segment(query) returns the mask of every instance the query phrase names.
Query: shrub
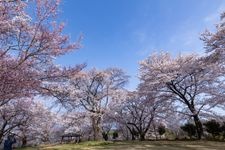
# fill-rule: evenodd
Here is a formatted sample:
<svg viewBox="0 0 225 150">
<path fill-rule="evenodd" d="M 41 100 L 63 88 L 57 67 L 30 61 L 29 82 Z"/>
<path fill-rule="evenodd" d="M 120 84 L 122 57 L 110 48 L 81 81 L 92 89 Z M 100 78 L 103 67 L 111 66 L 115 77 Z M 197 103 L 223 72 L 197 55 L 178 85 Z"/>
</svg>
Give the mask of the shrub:
<svg viewBox="0 0 225 150">
<path fill-rule="evenodd" d="M 207 132 L 211 134 L 214 139 L 217 137 L 215 136 L 219 136 L 221 131 L 220 123 L 215 120 L 211 120 L 206 122 L 202 125 L 204 125 Z"/>
<path fill-rule="evenodd" d="M 108 141 L 108 134 L 106 132 L 102 132 L 103 139 L 106 141 Z"/>
<path fill-rule="evenodd" d="M 221 134 L 222 132 L 223 139 L 225 139 L 225 122 L 223 122 L 222 126 L 220 128 Z"/>
<path fill-rule="evenodd" d="M 158 126 L 158 132 L 160 136 L 160 140 L 161 138 L 161 137 L 166 131 L 165 126 L 161 124 L 161 125 Z"/>
<path fill-rule="evenodd" d="M 194 124 L 190 123 L 186 123 L 185 125 L 180 127 L 184 132 L 188 132 L 187 133 L 190 138 L 191 140 L 193 136 L 196 136 L 196 126 Z"/>
</svg>

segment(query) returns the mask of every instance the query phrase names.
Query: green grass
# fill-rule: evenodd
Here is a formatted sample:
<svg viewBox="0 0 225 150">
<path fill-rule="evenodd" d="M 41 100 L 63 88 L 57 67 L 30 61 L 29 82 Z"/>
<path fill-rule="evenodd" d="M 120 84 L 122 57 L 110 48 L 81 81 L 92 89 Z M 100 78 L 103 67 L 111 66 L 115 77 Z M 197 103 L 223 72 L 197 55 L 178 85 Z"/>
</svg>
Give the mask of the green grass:
<svg viewBox="0 0 225 150">
<path fill-rule="evenodd" d="M 110 142 L 83 142 L 79 144 L 67 144 L 57 145 L 53 146 L 53 145 L 38 147 L 40 148 L 28 148 L 18 149 L 21 150 L 137 150 L 135 149 L 142 150 L 225 150 L 225 142 L 204 141 L 145 141 L 141 142 L 137 141 L 133 142 L 129 141 L 130 142 L 114 142 L 116 143 Z"/>
</svg>

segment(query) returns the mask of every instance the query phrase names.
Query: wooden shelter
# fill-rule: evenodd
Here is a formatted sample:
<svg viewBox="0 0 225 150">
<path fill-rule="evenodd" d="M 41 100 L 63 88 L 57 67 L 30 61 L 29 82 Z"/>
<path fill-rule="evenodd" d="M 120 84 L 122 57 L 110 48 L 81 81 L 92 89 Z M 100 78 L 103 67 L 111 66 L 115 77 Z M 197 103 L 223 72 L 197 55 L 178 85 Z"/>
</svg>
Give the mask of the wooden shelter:
<svg viewBox="0 0 225 150">
<path fill-rule="evenodd" d="M 81 135 L 76 133 L 67 133 L 69 134 L 65 134 L 61 136 L 61 143 L 66 142 L 70 142 L 79 143 L 81 140 Z"/>
</svg>

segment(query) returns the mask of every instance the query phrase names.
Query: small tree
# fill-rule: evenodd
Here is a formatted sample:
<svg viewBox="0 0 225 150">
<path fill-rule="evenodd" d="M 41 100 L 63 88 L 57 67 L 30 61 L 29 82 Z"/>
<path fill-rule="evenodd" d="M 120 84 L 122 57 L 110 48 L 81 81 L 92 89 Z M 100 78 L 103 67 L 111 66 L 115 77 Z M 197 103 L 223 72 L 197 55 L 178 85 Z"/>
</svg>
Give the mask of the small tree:
<svg viewBox="0 0 225 150">
<path fill-rule="evenodd" d="M 165 126 L 161 124 L 160 124 L 158 128 L 158 132 L 160 136 L 160 140 L 161 138 L 161 137 L 166 131 Z"/>
<path fill-rule="evenodd" d="M 211 134 L 214 139 L 216 138 L 216 136 L 220 135 L 221 128 L 219 122 L 218 122 L 215 120 L 212 120 L 208 121 L 203 124 L 205 127 L 207 132 Z"/>
<path fill-rule="evenodd" d="M 196 136 L 196 126 L 194 124 L 190 123 L 186 123 L 185 125 L 180 127 L 183 131 L 187 132 L 189 137 L 190 137 L 191 140 L 193 136 Z"/>
</svg>

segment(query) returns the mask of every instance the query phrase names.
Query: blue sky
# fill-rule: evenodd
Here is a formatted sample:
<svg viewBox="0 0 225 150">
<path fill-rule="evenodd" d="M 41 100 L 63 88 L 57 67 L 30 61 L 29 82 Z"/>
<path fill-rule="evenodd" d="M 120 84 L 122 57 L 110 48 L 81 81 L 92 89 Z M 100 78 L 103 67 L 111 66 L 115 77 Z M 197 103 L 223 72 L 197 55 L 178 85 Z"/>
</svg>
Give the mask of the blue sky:
<svg viewBox="0 0 225 150">
<path fill-rule="evenodd" d="M 76 64 L 86 62 L 89 68 L 95 67 L 98 69 L 103 69 L 109 67 L 118 67 L 123 69 L 131 78 L 127 88 L 131 90 L 135 89 L 138 83 L 138 62 L 142 60 L 152 53 L 160 51 L 167 51 L 175 55 L 182 53 L 188 53 L 192 52 L 199 53 L 204 53 L 203 44 L 199 39 L 201 33 L 207 28 L 212 30 L 215 24 L 218 23 L 220 13 L 225 9 L 225 0 L 62 0 L 61 7 L 60 19 L 66 23 L 65 31 L 64 32 L 70 36 L 73 41 L 81 34 L 85 35 L 82 41 L 83 48 L 77 51 L 57 59 L 57 63 L 66 66 L 72 66 Z"/>
</svg>

